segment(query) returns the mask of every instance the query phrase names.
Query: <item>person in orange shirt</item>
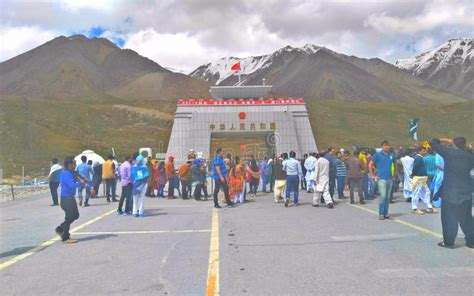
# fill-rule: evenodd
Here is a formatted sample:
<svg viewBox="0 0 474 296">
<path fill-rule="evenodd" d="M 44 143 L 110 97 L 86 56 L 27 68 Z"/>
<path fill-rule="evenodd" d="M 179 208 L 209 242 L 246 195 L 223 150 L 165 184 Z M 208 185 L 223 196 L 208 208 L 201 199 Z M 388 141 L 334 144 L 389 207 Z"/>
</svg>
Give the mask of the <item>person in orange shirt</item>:
<svg viewBox="0 0 474 296">
<path fill-rule="evenodd" d="M 168 159 L 168 161 L 165 167 L 166 171 L 166 177 L 169 185 L 168 186 L 168 199 L 172 199 L 176 198 L 174 195 L 174 184 L 173 180 L 175 176 L 174 159 L 174 157 L 173 156 L 169 156 Z"/>
<path fill-rule="evenodd" d="M 191 172 L 191 167 L 192 161 L 189 160 L 189 161 L 180 166 L 178 174 L 179 174 L 179 178 L 181 182 L 182 194 L 182 198 L 184 199 L 188 199 L 188 193 L 191 194 L 190 184 Z"/>
</svg>

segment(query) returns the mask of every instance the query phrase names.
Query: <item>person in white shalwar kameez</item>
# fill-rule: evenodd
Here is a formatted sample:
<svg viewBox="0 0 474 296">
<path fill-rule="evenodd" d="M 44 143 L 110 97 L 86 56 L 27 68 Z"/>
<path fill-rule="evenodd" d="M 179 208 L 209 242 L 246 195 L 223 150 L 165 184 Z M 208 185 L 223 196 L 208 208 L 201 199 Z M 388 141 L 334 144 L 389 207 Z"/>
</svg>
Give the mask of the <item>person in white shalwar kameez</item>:
<svg viewBox="0 0 474 296">
<path fill-rule="evenodd" d="M 411 151 L 408 150 L 404 152 L 405 156 L 400 159 L 401 165 L 402 163 L 404 173 L 403 190 L 403 195 L 405 199 L 413 198 L 412 197 L 412 191 L 411 180 L 410 175 L 411 177 L 413 166 L 414 160 L 415 159 L 410 156 L 411 152 Z"/>
<path fill-rule="evenodd" d="M 315 153 L 311 153 L 309 157 L 305 160 L 304 165 L 306 169 L 306 173 L 305 178 L 307 184 L 307 188 L 306 188 L 308 193 L 313 192 L 314 192 L 314 181 L 315 169 L 317 161 L 316 156 L 315 158 Z"/>
<path fill-rule="evenodd" d="M 314 177 L 315 187 L 313 197 L 313 207 L 319 207 L 321 197 L 323 197 L 325 202 L 328 206 L 328 208 L 335 208 L 329 192 L 329 178 L 330 164 L 328 160 L 323 155 L 319 155 L 315 168 L 315 173 Z"/>
</svg>

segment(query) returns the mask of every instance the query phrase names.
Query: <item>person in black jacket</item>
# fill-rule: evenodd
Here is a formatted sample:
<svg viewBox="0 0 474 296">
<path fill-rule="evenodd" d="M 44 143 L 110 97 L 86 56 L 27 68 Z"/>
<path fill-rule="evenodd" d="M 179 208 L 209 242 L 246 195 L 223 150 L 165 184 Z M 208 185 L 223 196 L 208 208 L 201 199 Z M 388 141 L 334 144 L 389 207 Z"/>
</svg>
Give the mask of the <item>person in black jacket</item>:
<svg viewBox="0 0 474 296">
<path fill-rule="evenodd" d="M 441 156 L 443 157 L 445 162 L 444 175 L 444 180 L 439 195 L 443 197 L 441 208 L 441 219 L 443 231 L 443 241 L 438 244 L 440 247 L 453 248 L 459 225 L 464 233 L 467 247 L 474 248 L 474 223 L 472 215 L 472 201 L 470 172 L 474 165 L 474 154 L 466 148 L 466 139 L 462 137 L 452 139 L 433 139 L 430 143 L 431 147 Z M 450 148 L 442 145 L 441 143 L 455 146 L 455 148 Z"/>
</svg>

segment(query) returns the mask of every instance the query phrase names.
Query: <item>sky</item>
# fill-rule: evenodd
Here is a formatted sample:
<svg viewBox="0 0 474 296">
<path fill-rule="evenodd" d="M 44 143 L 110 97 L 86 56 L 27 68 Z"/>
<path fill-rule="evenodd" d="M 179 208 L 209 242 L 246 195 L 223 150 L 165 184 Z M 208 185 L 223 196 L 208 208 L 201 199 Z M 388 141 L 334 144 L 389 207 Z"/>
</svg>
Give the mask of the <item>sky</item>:
<svg viewBox="0 0 474 296">
<path fill-rule="evenodd" d="M 474 0 L 432 1 L 373 1 L 245 0 L 114 0 L 21 1 L 1 0 L 0 5 L 0 61 L 4 61 L 62 35 L 84 34 L 89 37 L 106 37 L 120 47 L 131 49 L 163 66 L 189 73 L 199 66 L 227 56 L 240 57 L 268 54 L 287 45 L 298 47 L 308 44 L 323 46 L 341 53 L 366 58 L 377 57 L 392 63 L 399 59 L 413 56 L 435 48 L 453 38 L 472 38 L 474 25 Z"/>
</svg>

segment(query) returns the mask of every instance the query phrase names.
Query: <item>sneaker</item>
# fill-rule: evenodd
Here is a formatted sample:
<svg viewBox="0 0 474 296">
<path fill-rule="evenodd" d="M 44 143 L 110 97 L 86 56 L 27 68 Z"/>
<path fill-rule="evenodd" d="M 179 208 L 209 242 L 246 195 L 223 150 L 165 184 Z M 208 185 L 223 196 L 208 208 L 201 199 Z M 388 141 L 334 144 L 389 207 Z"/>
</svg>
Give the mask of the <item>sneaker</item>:
<svg viewBox="0 0 474 296">
<path fill-rule="evenodd" d="M 123 216 L 127 216 L 131 214 L 125 211 L 123 211 L 122 214 Z"/>
<path fill-rule="evenodd" d="M 334 207 L 334 203 L 329 203 L 328 206 L 329 209 L 333 209 Z"/>
<path fill-rule="evenodd" d="M 77 243 L 77 240 L 69 238 L 69 239 L 62 242 L 65 244 L 72 244 Z"/>
<path fill-rule="evenodd" d="M 432 208 L 428 208 L 426 211 L 426 213 L 434 214 L 438 212 L 437 210 Z"/>
<path fill-rule="evenodd" d="M 423 215 L 424 213 L 424 212 L 418 209 L 414 209 L 413 212 L 415 215 Z"/>
<path fill-rule="evenodd" d="M 84 203 L 84 207 L 89 207 L 90 205 L 88 203 Z"/>
<path fill-rule="evenodd" d="M 297 203 L 294 203 L 294 206 L 299 206 L 301 204 Z"/>
<path fill-rule="evenodd" d="M 119 210 L 117 210 L 116 213 L 118 215 L 122 215 L 125 213 L 123 211 Z"/>
<path fill-rule="evenodd" d="M 385 216 L 383 215 L 379 215 L 379 220 L 385 220 Z"/>
<path fill-rule="evenodd" d="M 360 205 L 361 203 L 362 205 L 367 203 L 363 202 L 365 201 L 360 201 Z"/>
<path fill-rule="evenodd" d="M 110 198 L 107 198 L 107 202 L 110 203 Z"/>
<path fill-rule="evenodd" d="M 385 215 L 384 218 L 387 220 L 392 220 L 390 216 L 389 215 Z"/>
<path fill-rule="evenodd" d="M 288 197 L 285 201 L 285 207 L 288 207 L 290 199 L 289 201 Z"/>
<path fill-rule="evenodd" d="M 215 205 L 214 208 L 219 208 L 217 209 L 223 208 L 219 205 Z"/>
</svg>

